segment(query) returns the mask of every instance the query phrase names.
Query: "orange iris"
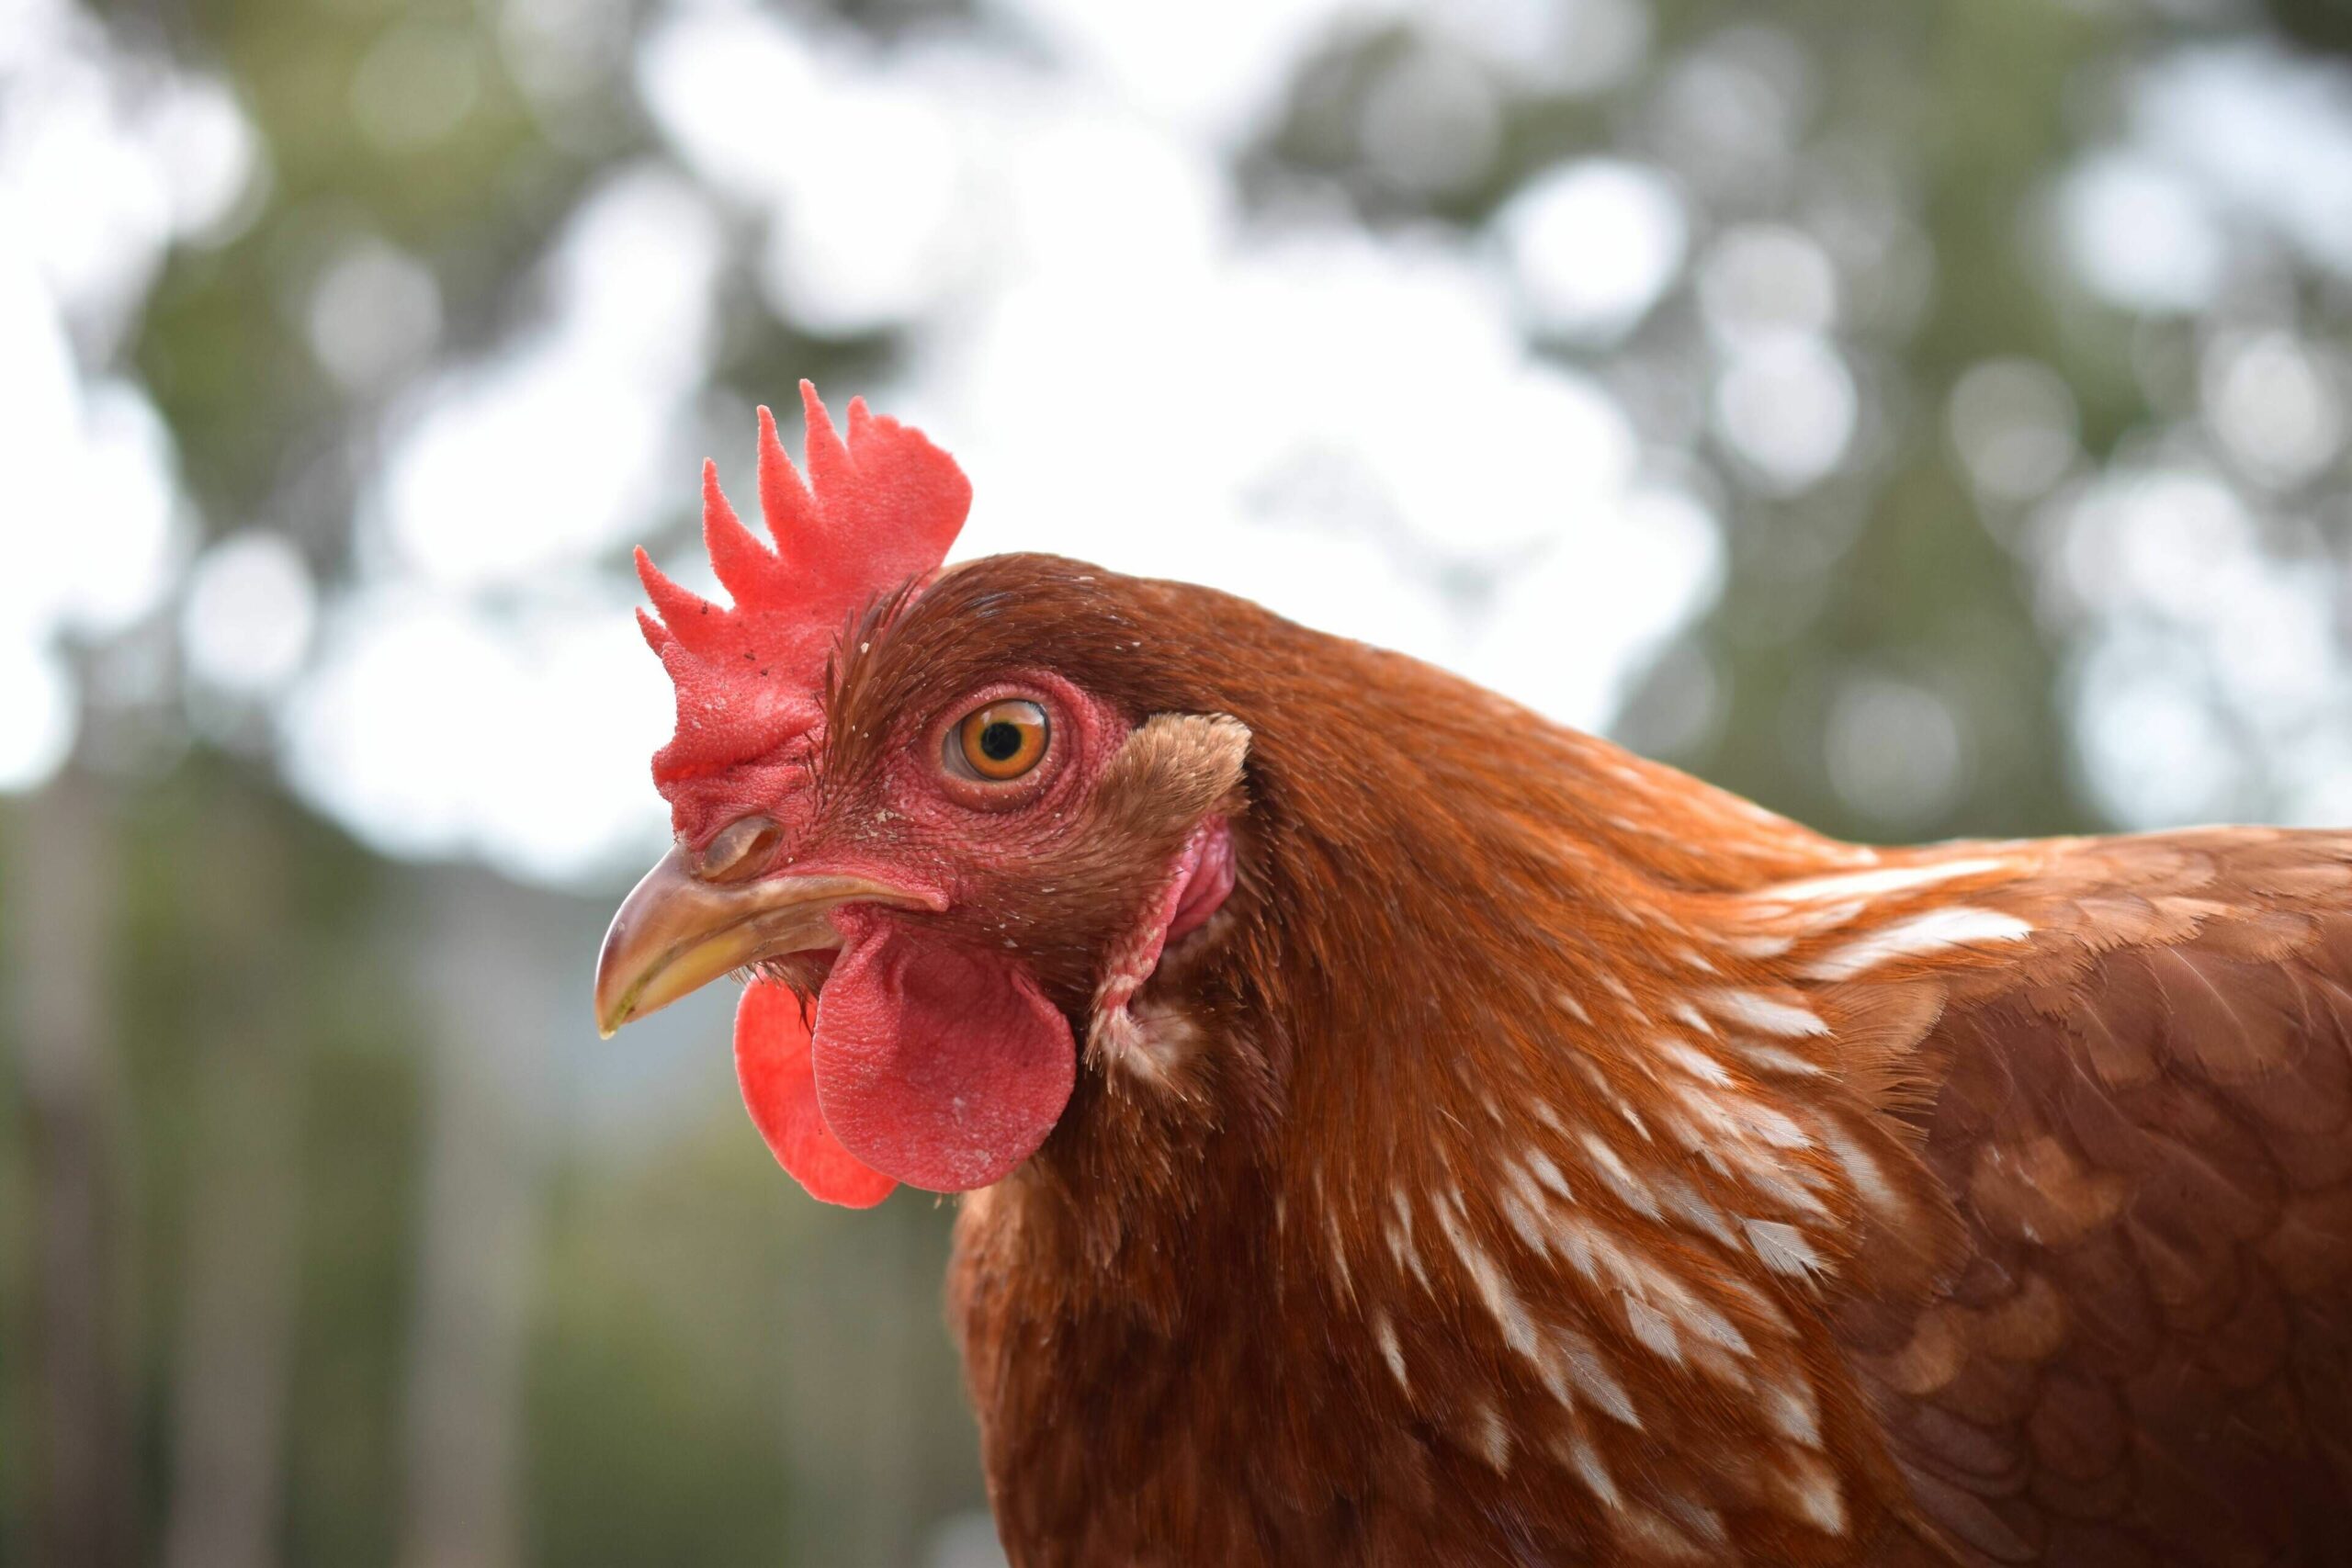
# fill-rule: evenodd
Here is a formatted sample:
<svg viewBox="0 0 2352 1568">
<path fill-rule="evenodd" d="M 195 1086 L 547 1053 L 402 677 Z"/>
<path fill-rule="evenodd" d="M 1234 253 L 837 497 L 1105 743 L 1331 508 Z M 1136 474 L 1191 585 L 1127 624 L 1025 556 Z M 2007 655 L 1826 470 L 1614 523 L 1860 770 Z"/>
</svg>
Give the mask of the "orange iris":
<svg viewBox="0 0 2352 1568">
<path fill-rule="evenodd" d="M 1044 757 L 1048 739 L 1047 716 L 1039 705 L 1025 700 L 1011 699 L 991 703 L 965 716 L 956 727 L 956 746 L 966 765 L 980 779 L 1001 782 L 1018 778 L 1031 772 Z"/>
</svg>

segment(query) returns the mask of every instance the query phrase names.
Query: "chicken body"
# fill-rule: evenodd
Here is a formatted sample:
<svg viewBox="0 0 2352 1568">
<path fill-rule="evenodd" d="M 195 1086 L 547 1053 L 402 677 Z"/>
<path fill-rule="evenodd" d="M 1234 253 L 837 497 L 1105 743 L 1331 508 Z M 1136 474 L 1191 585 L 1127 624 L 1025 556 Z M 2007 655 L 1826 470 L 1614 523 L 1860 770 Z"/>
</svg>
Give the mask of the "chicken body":
<svg viewBox="0 0 2352 1568">
<path fill-rule="evenodd" d="M 836 694 L 833 732 L 876 728 L 922 682 L 1004 669 L 1052 671 L 1127 716 L 1227 716 L 1248 728 L 1246 775 L 1229 795 L 1239 886 L 1208 925 L 1170 947 L 1139 991 L 1106 1013 L 1080 942 L 1050 992 L 1081 1027 L 1082 1071 L 1059 1124 L 1026 1165 L 964 1201 L 949 1288 L 1002 1533 L 1014 1563 L 2326 1563 L 2352 1561 L 2352 837 L 2254 829 L 1875 851 L 1836 842 L 1405 659 L 1308 632 L 1211 592 L 1016 556 L 959 568 L 873 639 Z"/>
</svg>

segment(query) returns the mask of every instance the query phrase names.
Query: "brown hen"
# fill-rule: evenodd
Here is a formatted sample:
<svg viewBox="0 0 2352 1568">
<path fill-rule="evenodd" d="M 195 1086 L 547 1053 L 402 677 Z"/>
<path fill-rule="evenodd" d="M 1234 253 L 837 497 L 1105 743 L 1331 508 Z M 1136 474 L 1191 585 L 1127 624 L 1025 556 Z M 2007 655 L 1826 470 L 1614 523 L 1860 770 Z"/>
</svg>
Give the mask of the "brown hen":
<svg viewBox="0 0 2352 1568">
<path fill-rule="evenodd" d="M 682 843 L 622 909 L 599 969 L 599 1015 L 608 1029 L 731 968 L 755 969 L 737 1031 L 747 1102 L 780 1158 L 820 1196 L 871 1203 L 899 1181 L 964 1191 L 949 1284 L 1001 1531 L 1014 1564 L 2320 1563 L 2352 1558 L 2352 836 L 2252 829 L 1877 851 L 1835 841 L 1408 659 L 1304 629 L 1227 594 L 1023 555 L 933 570 L 964 512 L 960 475 L 927 442 L 856 407 L 843 444 L 812 399 L 808 488 L 763 428 L 763 493 L 777 552 L 752 543 L 715 495 L 712 550 L 736 607 L 704 606 L 655 575 L 656 643 L 681 684 L 681 734 L 657 768 Z"/>
</svg>

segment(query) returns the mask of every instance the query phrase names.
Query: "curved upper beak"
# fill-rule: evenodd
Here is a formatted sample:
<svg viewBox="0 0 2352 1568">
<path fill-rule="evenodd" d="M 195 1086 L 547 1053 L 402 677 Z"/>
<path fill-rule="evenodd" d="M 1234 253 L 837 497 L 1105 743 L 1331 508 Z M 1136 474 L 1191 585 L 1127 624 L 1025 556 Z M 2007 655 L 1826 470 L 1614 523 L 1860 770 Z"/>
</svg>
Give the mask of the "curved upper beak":
<svg viewBox="0 0 2352 1568">
<path fill-rule="evenodd" d="M 829 918 L 832 910 L 849 902 L 882 903 L 906 908 L 928 908 L 931 901 L 865 878 L 840 874 L 784 875 L 732 884 L 706 883 L 690 874 L 683 852 L 673 849 L 645 875 L 618 908 L 603 943 L 595 975 L 594 1003 L 599 1033 L 608 1038 L 624 1024 L 658 1010 L 717 978 L 766 958 L 838 947 L 841 939 Z"/>
</svg>

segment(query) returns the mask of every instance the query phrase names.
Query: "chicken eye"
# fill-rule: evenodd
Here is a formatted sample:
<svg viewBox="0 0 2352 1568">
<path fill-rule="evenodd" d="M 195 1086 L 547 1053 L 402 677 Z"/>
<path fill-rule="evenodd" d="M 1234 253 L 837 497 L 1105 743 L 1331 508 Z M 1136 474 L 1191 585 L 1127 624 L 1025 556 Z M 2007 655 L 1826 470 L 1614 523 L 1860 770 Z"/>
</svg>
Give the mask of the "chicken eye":
<svg viewBox="0 0 2352 1568">
<path fill-rule="evenodd" d="M 761 815 L 739 818 L 720 830 L 704 848 L 692 853 L 689 869 L 697 879 L 708 882 L 729 883 L 745 880 L 765 869 L 782 833 L 775 822 Z"/>
<path fill-rule="evenodd" d="M 1035 768 L 1045 754 L 1048 740 L 1048 723 L 1044 708 L 1032 701 L 1011 699 L 988 704 L 962 718 L 954 732 L 951 761 L 960 761 L 962 769 L 981 779 L 1001 782 L 1021 777 Z"/>
</svg>

